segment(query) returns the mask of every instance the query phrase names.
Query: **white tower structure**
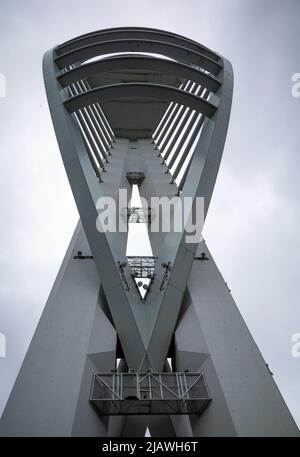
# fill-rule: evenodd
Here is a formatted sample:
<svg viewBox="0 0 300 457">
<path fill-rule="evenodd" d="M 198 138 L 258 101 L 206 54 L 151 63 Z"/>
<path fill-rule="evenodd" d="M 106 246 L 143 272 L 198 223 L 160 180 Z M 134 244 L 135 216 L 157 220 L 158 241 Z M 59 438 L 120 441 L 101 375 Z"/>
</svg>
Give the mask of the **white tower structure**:
<svg viewBox="0 0 300 457">
<path fill-rule="evenodd" d="M 151 197 L 177 197 L 182 203 L 187 196 L 192 203 L 189 215 L 196 217 L 197 197 L 204 197 L 204 218 L 207 213 L 222 155 L 230 114 L 233 86 L 232 65 L 223 57 L 190 39 L 165 31 L 133 27 L 125 27 L 89 33 L 57 46 L 46 53 L 43 64 L 45 85 L 52 119 L 63 161 L 80 215 L 80 219 L 0 422 L 0 435 L 8 436 L 144 436 L 147 426 L 152 436 L 299 436 L 299 431 L 204 241 L 188 241 L 187 224 L 179 231 L 172 230 L 176 222 L 176 207 L 171 212 L 170 232 L 150 230 L 151 222 L 160 215 L 151 208 L 129 206 L 133 186 L 138 186 L 140 196 L 150 202 Z M 146 223 L 152 254 L 128 256 L 126 251 L 128 231 L 99 231 L 97 201 L 109 196 L 121 209 L 119 223 L 128 224 Z M 127 189 L 128 200 L 120 201 L 119 189 Z"/>
</svg>

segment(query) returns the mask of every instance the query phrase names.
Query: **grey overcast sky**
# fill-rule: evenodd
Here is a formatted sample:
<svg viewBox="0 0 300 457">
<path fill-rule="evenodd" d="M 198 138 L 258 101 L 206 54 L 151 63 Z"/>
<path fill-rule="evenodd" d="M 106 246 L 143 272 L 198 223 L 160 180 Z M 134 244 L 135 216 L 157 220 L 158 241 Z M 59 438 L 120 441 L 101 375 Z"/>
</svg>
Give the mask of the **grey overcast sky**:
<svg viewBox="0 0 300 457">
<path fill-rule="evenodd" d="M 300 241 L 299 223 L 300 167 L 300 99 L 291 96 L 291 75 L 300 71 L 300 0 L 186 0 L 138 0 L 116 1 L 90 0 L 86 3 L 76 0 L 0 0 L 0 73 L 6 77 L 6 98 L 0 98 L 0 231 L 0 332 L 7 337 L 7 358 L 0 358 L 0 414 L 4 406 L 15 379 L 54 280 L 78 217 L 56 142 L 46 102 L 42 76 L 42 56 L 47 49 L 77 35 L 104 28 L 129 25 L 161 28 L 187 36 L 222 54 L 232 62 L 235 75 L 235 85 L 232 115 L 224 154 L 205 229 L 205 239 L 276 381 L 295 419 L 300 425 L 300 359 L 291 356 L 291 336 L 300 331 L 299 283 Z"/>
</svg>

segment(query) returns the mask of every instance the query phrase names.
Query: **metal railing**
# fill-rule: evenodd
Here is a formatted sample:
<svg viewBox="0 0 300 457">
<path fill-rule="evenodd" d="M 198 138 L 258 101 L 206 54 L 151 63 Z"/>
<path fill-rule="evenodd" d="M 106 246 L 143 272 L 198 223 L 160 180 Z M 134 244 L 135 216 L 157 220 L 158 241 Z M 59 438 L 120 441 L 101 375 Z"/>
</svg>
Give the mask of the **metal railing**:
<svg viewBox="0 0 300 457">
<path fill-rule="evenodd" d="M 211 400 L 203 373 L 169 372 L 171 373 L 156 373 L 149 372 L 145 373 L 110 373 L 94 374 L 90 399 L 102 414 L 116 414 L 120 415 L 125 414 L 200 414 Z"/>
</svg>

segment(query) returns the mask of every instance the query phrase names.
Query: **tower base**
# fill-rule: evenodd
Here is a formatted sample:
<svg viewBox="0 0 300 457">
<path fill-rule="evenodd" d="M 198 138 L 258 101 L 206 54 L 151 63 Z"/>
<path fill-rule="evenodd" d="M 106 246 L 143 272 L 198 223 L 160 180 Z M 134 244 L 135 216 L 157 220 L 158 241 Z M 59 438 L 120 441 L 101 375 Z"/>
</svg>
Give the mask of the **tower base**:
<svg viewBox="0 0 300 457">
<path fill-rule="evenodd" d="M 174 416 L 169 409 L 160 409 L 161 415 L 147 415 L 152 411 L 148 398 L 139 397 L 136 408 L 128 415 L 122 406 L 117 416 L 106 416 L 99 403 L 92 388 L 94 375 L 98 373 L 110 373 L 111 378 L 120 376 L 116 374 L 117 334 L 110 316 L 93 259 L 84 233 L 79 222 L 77 227 L 6 406 L 0 422 L 0 436 L 144 436 L 147 428 L 152 436 L 299 436 L 299 431 L 260 353 L 241 316 L 224 281 L 204 243 L 200 244 L 193 266 L 174 336 L 173 371 L 185 373 L 188 380 L 189 375 L 203 373 L 208 388 L 205 409 L 201 407 L 195 414 Z M 151 394 L 161 399 L 161 387 L 158 382 Z M 120 361 L 118 372 L 127 370 L 125 361 Z M 189 401 L 192 409 L 196 404 L 196 393 Z M 179 413 L 196 412 L 178 409 Z M 146 406 L 143 414 L 137 408 Z M 206 252 L 206 258 L 200 256 L 201 252 Z M 127 398 L 128 403 L 137 399 Z M 145 373 L 149 378 L 154 375 Z"/>
</svg>

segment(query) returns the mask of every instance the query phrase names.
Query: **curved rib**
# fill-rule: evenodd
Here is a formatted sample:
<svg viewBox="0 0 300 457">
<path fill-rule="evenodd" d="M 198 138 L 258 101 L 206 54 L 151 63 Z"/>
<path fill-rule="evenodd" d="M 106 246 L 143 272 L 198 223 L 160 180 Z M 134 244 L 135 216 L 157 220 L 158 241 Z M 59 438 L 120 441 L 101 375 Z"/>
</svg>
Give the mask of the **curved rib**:
<svg viewBox="0 0 300 457">
<path fill-rule="evenodd" d="M 87 78 L 99 73 L 120 70 L 142 69 L 143 70 L 156 71 L 165 74 L 170 74 L 187 79 L 191 80 L 209 89 L 214 92 L 218 90 L 221 84 L 219 80 L 206 73 L 188 65 L 182 63 L 150 56 L 118 56 L 92 62 L 86 64 L 72 69 L 67 72 L 60 73 L 57 78 L 61 85 L 65 87 L 81 79 Z"/>
<path fill-rule="evenodd" d="M 151 38 L 160 41 L 167 41 L 170 43 L 180 45 L 194 51 L 199 52 L 208 57 L 219 62 L 220 57 L 219 55 L 202 45 L 192 40 L 177 34 L 157 29 L 146 29 L 142 27 L 120 27 L 118 28 L 101 30 L 82 35 L 66 42 L 58 46 L 55 50 L 58 56 L 70 51 L 80 47 L 97 43 L 103 41 L 119 39 L 144 39 Z"/>
<path fill-rule="evenodd" d="M 124 39 L 122 40 L 116 40 L 106 41 L 85 46 L 70 51 L 56 57 L 55 61 L 59 68 L 61 69 L 78 62 L 82 62 L 101 55 L 114 53 L 129 52 L 146 52 L 160 54 L 179 60 L 183 60 L 188 64 L 193 64 L 202 67 L 214 75 L 218 74 L 222 67 L 221 64 L 198 52 L 190 50 L 187 48 L 169 43 L 152 40 L 132 40 Z"/>
<path fill-rule="evenodd" d="M 74 112 L 86 106 L 105 100 L 129 97 L 138 97 L 170 100 L 189 107 L 192 109 L 202 113 L 211 119 L 217 108 L 217 106 L 199 97 L 170 86 L 146 83 L 127 83 L 125 84 L 117 84 L 109 85 L 87 91 L 82 94 L 69 98 L 65 98 L 64 103 L 65 106 L 70 113 Z"/>
</svg>

